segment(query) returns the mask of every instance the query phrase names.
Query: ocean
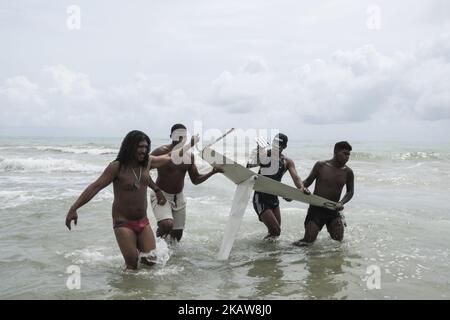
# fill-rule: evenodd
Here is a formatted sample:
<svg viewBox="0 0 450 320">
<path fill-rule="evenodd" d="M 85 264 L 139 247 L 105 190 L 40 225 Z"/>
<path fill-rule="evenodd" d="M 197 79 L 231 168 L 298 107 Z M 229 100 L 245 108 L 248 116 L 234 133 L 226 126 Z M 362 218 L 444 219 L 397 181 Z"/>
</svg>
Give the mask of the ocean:
<svg viewBox="0 0 450 320">
<path fill-rule="evenodd" d="M 70 206 L 89 183 L 93 182 L 116 156 L 122 138 L 38 138 L 0 137 L 0 264 L 0 299 L 9 299 L 450 299 L 450 214 L 445 202 L 450 193 L 450 145 L 383 142 L 366 142 L 350 141 L 353 151 L 348 164 L 355 173 L 355 195 L 344 209 L 347 225 L 343 243 L 332 241 L 324 227 L 313 247 L 297 248 L 290 243 L 303 236 L 307 204 L 281 200 L 282 233 L 278 241 L 263 241 L 267 231 L 249 203 L 228 261 L 220 261 L 216 258 L 228 217 L 235 186 L 222 175 L 218 174 L 196 187 L 186 178 L 185 193 L 188 202 L 186 227 L 182 241 L 168 246 L 162 239 L 157 240 L 159 264 L 151 268 L 141 268 L 136 271 L 124 271 L 124 263 L 112 230 L 111 207 L 113 198 L 112 185 L 101 191 L 94 199 L 79 210 L 78 225 L 70 231 L 64 225 L 65 216 Z M 290 141 L 285 154 L 294 160 L 300 175 L 304 180 L 316 161 L 331 158 L 334 141 Z M 211 168 L 196 157 L 200 173 L 208 172 Z M 157 228 L 150 206 L 148 212 L 153 230 Z M 74 268 L 79 271 L 79 282 L 71 282 Z M 153 147 L 169 142 L 163 139 L 153 139 Z M 289 174 L 285 174 L 282 182 L 293 185 Z M 245 162 L 244 155 L 240 149 L 239 162 Z"/>
</svg>

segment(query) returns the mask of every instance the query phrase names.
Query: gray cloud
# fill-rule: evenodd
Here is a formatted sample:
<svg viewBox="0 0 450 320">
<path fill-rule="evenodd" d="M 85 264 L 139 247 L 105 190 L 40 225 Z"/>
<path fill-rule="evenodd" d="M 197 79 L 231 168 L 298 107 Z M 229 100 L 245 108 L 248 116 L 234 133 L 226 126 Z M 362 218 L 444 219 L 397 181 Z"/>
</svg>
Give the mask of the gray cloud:
<svg viewBox="0 0 450 320">
<path fill-rule="evenodd" d="M 429 8 L 425 11 L 427 20 L 431 20 L 434 23 L 439 22 L 448 23 L 450 18 L 450 2 L 447 0 L 431 0 L 427 1 Z"/>
<path fill-rule="evenodd" d="M 280 116 L 287 117 L 311 124 L 331 124 L 361 122 L 377 119 L 409 118 L 419 120 L 435 121 L 450 118 L 450 65 L 447 36 L 442 36 L 422 47 L 417 52 L 410 54 L 397 53 L 390 55 L 382 54 L 370 45 L 353 50 L 338 50 L 326 59 L 319 59 L 303 65 L 286 73 L 272 70 L 264 59 L 260 57 L 247 59 L 235 73 L 224 71 L 207 89 L 206 99 L 195 95 L 188 90 L 167 85 L 156 85 L 150 81 L 151 75 L 139 73 L 132 79 L 119 84 L 104 86 L 94 86 L 88 74 L 72 70 L 62 65 L 43 67 L 43 82 L 38 84 L 23 75 L 5 79 L 0 88 L 1 124 L 7 126 L 43 126 L 56 125 L 81 128 L 94 126 L 104 130 L 119 127 L 168 127 L 173 121 L 185 121 L 204 120 L 212 124 L 223 123 L 224 119 L 234 120 L 244 126 L 269 127 L 274 123 L 285 124 Z"/>
<path fill-rule="evenodd" d="M 335 126 L 364 126 L 393 119 L 406 119 L 417 124 L 426 122 L 438 123 L 440 119 L 450 119 L 448 94 L 450 54 L 448 4 L 446 0 L 423 1 L 419 0 L 377 1 L 381 11 L 383 24 L 380 32 L 366 28 L 367 8 L 373 1 L 315 1 L 292 0 L 206 1 L 202 0 L 158 2 L 138 1 L 127 3 L 116 1 L 80 1 L 82 27 L 80 31 L 69 31 L 66 27 L 66 9 L 72 2 L 37 4 L 31 1 L 26 2 L 29 6 L 12 2 L 0 3 L 0 35 L 2 42 L 0 85 L 0 123 L 1 127 L 62 127 L 100 135 L 120 133 L 131 128 L 151 129 L 165 133 L 172 123 L 202 120 L 209 126 L 276 127 L 295 131 L 310 124 L 335 132 Z"/>
<path fill-rule="evenodd" d="M 295 78 L 290 78 L 264 68 L 262 72 L 249 75 L 243 72 L 231 73 L 226 71 L 213 82 L 213 103 L 232 113 L 240 113 L 257 112 L 266 114 L 272 110 L 291 112 L 306 123 L 338 123 L 359 122 L 382 117 L 409 117 L 413 119 L 436 120 L 450 118 L 450 97 L 448 89 L 450 85 L 449 37 L 444 35 L 424 45 L 414 53 L 407 54 L 399 52 L 391 55 L 381 54 L 372 44 L 353 50 L 338 50 L 327 59 L 318 59 L 293 70 Z"/>
</svg>

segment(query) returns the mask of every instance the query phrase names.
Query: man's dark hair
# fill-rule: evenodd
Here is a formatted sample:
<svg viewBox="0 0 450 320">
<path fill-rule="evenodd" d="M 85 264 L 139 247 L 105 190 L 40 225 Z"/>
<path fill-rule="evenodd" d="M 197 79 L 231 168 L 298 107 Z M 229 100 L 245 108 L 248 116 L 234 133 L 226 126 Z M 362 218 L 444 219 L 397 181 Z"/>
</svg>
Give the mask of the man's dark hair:
<svg viewBox="0 0 450 320">
<path fill-rule="evenodd" d="M 123 140 L 118 154 L 116 160 L 119 161 L 120 165 L 126 167 L 131 164 L 136 154 L 137 149 L 140 142 L 144 140 L 148 143 L 148 149 L 145 156 L 143 165 L 146 167 L 148 164 L 149 156 L 149 152 L 151 144 L 150 138 L 143 132 L 137 130 L 133 130 L 128 133 Z"/>
<path fill-rule="evenodd" d="M 177 123 L 179 124 L 174 124 L 171 128 L 171 136 L 173 132 L 178 129 L 186 129 L 186 128 L 183 124 Z"/>
<path fill-rule="evenodd" d="M 278 134 L 274 137 L 278 139 L 279 139 L 279 146 L 285 148 L 286 148 L 288 140 L 288 138 L 285 134 L 281 133 Z"/>
<path fill-rule="evenodd" d="M 350 151 L 352 150 L 352 146 L 346 141 L 339 141 L 341 142 L 337 142 L 334 147 L 334 153 L 338 152 L 345 149 Z"/>
</svg>

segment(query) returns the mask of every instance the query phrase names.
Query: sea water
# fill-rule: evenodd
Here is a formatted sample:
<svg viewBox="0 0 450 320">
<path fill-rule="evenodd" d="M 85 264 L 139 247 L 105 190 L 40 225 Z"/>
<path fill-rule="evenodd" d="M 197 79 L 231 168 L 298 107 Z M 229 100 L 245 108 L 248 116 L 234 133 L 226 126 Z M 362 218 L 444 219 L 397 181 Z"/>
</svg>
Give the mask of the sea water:
<svg viewBox="0 0 450 320">
<path fill-rule="evenodd" d="M 115 159 L 121 142 L 121 138 L 23 138 L 1 137 L 0 145 L 0 298 L 5 299 L 446 299 L 450 298 L 450 215 L 447 203 L 450 193 L 450 145 L 350 141 L 353 151 L 348 164 L 355 172 L 355 196 L 345 207 L 347 226 L 343 243 L 333 242 L 324 227 L 314 245 L 301 249 L 290 244 L 303 236 L 307 204 L 280 200 L 282 232 L 278 241 L 263 241 L 268 230 L 258 219 L 249 202 L 228 261 L 219 261 L 217 255 L 230 211 L 235 185 L 219 173 L 196 187 L 186 177 L 187 220 L 181 243 L 167 245 L 164 240 L 158 239 L 158 264 L 151 268 L 141 268 L 136 271 L 124 271 L 124 262 L 112 231 L 111 208 L 113 198 L 112 185 L 106 188 L 79 210 L 78 224 L 69 231 L 64 224 L 66 212 L 83 190 L 100 175 L 106 166 Z M 332 158 L 333 141 L 291 141 L 284 153 L 294 161 L 300 175 L 304 180 L 316 161 Z M 71 265 L 79 269 L 79 289 L 70 288 Z M 197 164 L 201 173 L 207 173 L 211 168 L 197 157 Z M 157 228 L 150 206 L 148 212 L 153 230 Z M 154 139 L 151 144 L 155 147 L 169 141 Z M 292 180 L 287 172 L 282 181 L 293 186 Z M 245 164 L 245 153 L 241 151 L 237 158 Z"/>
</svg>

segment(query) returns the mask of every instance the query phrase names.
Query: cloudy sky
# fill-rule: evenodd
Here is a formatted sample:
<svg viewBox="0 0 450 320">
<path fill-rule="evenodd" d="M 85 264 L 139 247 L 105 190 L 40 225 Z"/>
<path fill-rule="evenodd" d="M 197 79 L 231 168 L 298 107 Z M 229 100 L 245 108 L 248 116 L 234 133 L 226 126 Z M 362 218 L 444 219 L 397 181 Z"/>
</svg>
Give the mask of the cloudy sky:
<svg viewBox="0 0 450 320">
<path fill-rule="evenodd" d="M 76 1 L 0 0 L 0 135 L 121 136 L 132 129 L 142 129 L 152 137 L 166 137 L 172 123 L 182 122 L 192 129 L 195 121 L 201 121 L 204 128 L 275 128 L 300 139 L 316 139 L 450 141 L 450 1 L 444 0 L 341 0 L 337 1 L 257 0 Z"/>
</svg>

